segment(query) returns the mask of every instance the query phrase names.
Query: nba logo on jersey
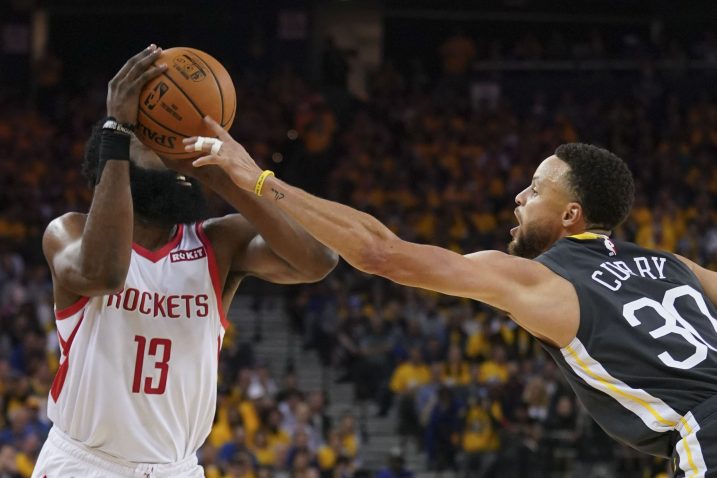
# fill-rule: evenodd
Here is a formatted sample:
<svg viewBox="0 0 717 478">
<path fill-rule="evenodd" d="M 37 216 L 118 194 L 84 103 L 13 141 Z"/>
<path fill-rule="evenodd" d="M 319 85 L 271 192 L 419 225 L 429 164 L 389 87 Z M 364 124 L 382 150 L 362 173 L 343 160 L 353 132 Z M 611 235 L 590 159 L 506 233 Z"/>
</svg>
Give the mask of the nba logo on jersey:
<svg viewBox="0 0 717 478">
<path fill-rule="evenodd" d="M 606 248 L 607 248 L 609 252 L 609 256 L 614 256 L 618 253 L 614 244 L 610 239 L 606 237 L 604 240 L 604 244 Z"/>
</svg>

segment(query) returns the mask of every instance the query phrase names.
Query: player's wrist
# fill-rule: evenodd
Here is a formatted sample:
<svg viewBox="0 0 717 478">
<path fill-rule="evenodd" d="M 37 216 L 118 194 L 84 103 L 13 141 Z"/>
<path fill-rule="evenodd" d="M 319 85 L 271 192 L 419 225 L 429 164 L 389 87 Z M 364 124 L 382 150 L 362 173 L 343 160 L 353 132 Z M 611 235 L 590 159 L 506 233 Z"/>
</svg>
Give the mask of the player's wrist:
<svg viewBox="0 0 717 478">
<path fill-rule="evenodd" d="M 261 196 L 262 194 L 265 182 L 269 177 L 275 176 L 274 172 L 270 170 L 263 170 L 257 178 L 254 187 L 254 192 L 256 196 Z"/>
<path fill-rule="evenodd" d="M 96 185 L 100 182 L 105 165 L 109 160 L 124 161 L 129 161 L 130 157 L 130 149 L 131 131 L 127 128 L 119 123 L 114 118 L 109 117 L 103 124 L 100 134 L 100 142 L 98 168 L 96 179 Z"/>
<path fill-rule="evenodd" d="M 130 136 L 134 133 L 135 129 L 135 125 L 129 122 L 123 121 L 111 115 L 106 117 L 103 123 L 102 130 L 109 130 Z"/>
</svg>

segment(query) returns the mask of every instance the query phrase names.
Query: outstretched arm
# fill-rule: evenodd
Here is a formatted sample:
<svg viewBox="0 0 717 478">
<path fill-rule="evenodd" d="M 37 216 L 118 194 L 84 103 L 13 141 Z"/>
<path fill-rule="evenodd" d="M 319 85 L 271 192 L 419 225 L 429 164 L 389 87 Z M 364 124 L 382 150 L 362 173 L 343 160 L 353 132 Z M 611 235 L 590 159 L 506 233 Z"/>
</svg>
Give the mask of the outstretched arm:
<svg viewBox="0 0 717 478">
<path fill-rule="evenodd" d="M 567 345 L 575 336 L 579 319 L 577 297 L 573 286 L 538 262 L 491 250 L 477 252 L 463 256 L 447 249 L 401 240 L 376 218 L 344 205 L 316 197 L 272 177 L 266 180 L 267 193 L 261 196 L 265 202 L 272 202 L 301 224 L 309 233 L 337 252 L 354 267 L 367 273 L 378 275 L 403 285 L 431 290 L 446 294 L 480 301 L 507 312 L 516 322 L 538 338 L 559 347 Z"/>
<path fill-rule="evenodd" d="M 505 293 L 522 283 L 527 284 L 532 280 L 528 274 L 518 279 L 513 271 L 520 263 L 530 266 L 531 262 L 496 251 L 483 251 L 466 256 L 435 246 L 412 243 L 402 240 L 374 217 L 345 205 L 316 197 L 298 188 L 289 185 L 274 177 L 268 177 L 265 181 L 260 199 L 266 204 L 273 204 L 303 226 L 309 233 L 331 249 L 336 251 L 352 266 L 364 272 L 381 276 L 404 285 L 433 290 L 451 295 L 472 298 L 509 311 Z M 255 187 L 246 182 L 247 189 Z"/>
<path fill-rule="evenodd" d="M 517 307 L 516 295 L 529 289 L 551 274 L 541 264 L 495 251 L 486 251 L 464 256 L 439 247 L 411 243 L 400 239 L 374 217 L 344 205 L 316 197 L 261 171 L 244 149 L 213 121 L 207 123 L 224 143 L 217 154 L 202 157 L 192 163 L 196 167 L 219 165 L 239 188 L 257 194 L 264 204 L 271 204 L 292 218 L 318 240 L 338 253 L 354 267 L 365 272 L 382 276 L 401 284 L 428 289 L 451 295 L 476 299 L 507 311 L 515 311 Z M 197 138 L 189 138 L 186 142 L 188 150 L 192 150 Z M 210 144 L 205 146 L 207 153 L 212 148 Z"/>
</svg>

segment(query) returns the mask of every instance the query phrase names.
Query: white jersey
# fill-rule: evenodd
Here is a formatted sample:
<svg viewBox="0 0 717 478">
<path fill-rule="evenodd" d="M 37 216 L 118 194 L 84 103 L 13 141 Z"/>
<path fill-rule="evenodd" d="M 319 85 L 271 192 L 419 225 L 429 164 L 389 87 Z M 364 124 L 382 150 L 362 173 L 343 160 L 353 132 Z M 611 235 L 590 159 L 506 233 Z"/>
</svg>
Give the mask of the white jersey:
<svg viewBox="0 0 717 478">
<path fill-rule="evenodd" d="M 175 237 L 158 251 L 149 251 L 134 243 L 125 287 L 120 293 L 81 299 L 72 306 L 56 312 L 56 321 L 61 350 L 60 366 L 52 386 L 48 403 L 48 414 L 54 425 L 71 438 L 90 448 L 130 462 L 169 463 L 180 461 L 194 454 L 209 434 L 215 413 L 218 359 L 226 323 L 222 306 L 220 283 L 213 250 L 200 224 L 178 225 Z"/>
</svg>

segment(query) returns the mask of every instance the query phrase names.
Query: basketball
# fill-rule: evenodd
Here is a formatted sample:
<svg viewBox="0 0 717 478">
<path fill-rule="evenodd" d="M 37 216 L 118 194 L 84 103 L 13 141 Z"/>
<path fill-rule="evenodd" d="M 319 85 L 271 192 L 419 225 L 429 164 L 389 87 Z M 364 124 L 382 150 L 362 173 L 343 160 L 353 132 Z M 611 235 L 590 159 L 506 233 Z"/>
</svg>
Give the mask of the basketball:
<svg viewBox="0 0 717 478">
<path fill-rule="evenodd" d="M 202 51 L 185 47 L 175 47 L 163 51 L 154 64 L 166 63 L 167 69 L 144 86 L 139 98 L 138 123 L 135 135 L 146 145 L 154 150 L 158 155 L 174 159 L 197 157 L 197 153 L 186 152 L 182 143 L 183 138 L 194 136 L 214 136 L 205 126 L 202 120 L 204 116 L 209 115 L 228 131 L 236 114 L 236 94 L 231 78 L 225 68 L 212 56 Z"/>
</svg>

